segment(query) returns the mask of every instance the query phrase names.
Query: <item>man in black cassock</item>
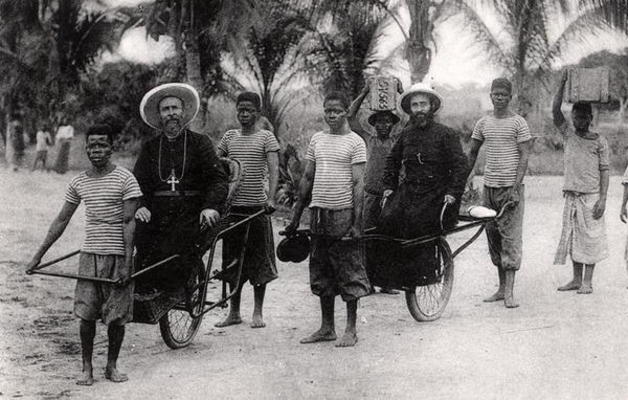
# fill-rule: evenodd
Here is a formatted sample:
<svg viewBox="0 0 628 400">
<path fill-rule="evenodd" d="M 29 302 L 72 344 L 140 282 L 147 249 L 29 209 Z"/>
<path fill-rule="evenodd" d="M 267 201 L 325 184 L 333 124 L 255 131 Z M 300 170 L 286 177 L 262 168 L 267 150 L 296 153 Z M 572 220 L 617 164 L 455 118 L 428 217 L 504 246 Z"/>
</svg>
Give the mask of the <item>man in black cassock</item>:
<svg viewBox="0 0 628 400">
<path fill-rule="evenodd" d="M 447 204 L 442 224 L 445 229 L 455 226 L 468 171 L 467 159 L 463 151 L 457 134 L 451 129 L 433 121 L 433 117 L 440 107 L 442 102 L 441 97 L 434 90 L 420 83 L 414 85 L 404 92 L 400 100 L 402 109 L 410 116 L 410 123 L 405 127 L 388 155 L 384 175 L 383 207 L 378 225 L 379 232 L 392 236 L 408 239 L 426 235 L 437 234 L 440 230 L 440 216 L 443 205 Z M 419 285 L 433 283 L 434 273 L 438 267 L 438 260 L 435 256 L 434 241 L 423 246 L 401 250 L 388 248 L 383 248 L 377 253 L 389 260 L 397 260 L 396 274 L 392 274 L 391 286 L 400 288 L 407 285 Z M 391 250 L 395 254 L 388 254 Z M 391 265 L 390 261 L 384 264 Z"/>
<path fill-rule="evenodd" d="M 186 128 L 198 111 L 200 102 L 196 90 L 189 85 L 178 83 L 169 83 L 154 88 L 145 95 L 140 105 L 140 113 L 145 123 L 161 133 L 144 144 L 135 165 L 134 172 L 144 195 L 136 213 L 137 224 L 135 241 L 137 253 L 136 269 L 142 269 L 173 254 L 179 254 L 180 258 L 147 274 L 138 282 L 141 290 L 150 287 L 174 291 L 185 283 L 194 267 L 199 265 L 201 255 L 194 247 L 199 238 L 201 224 L 215 226 L 218 222 L 225 202 L 228 189 L 227 175 L 209 138 Z"/>
</svg>

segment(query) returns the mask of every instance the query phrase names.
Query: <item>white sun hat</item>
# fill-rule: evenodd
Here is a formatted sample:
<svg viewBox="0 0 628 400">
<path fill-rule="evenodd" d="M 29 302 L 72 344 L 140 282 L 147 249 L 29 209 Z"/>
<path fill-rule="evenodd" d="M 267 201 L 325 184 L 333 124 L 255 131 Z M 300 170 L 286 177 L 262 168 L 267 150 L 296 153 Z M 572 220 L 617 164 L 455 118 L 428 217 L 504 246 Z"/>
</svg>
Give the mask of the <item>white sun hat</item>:
<svg viewBox="0 0 628 400">
<path fill-rule="evenodd" d="M 403 93 L 400 97 L 399 102 L 400 107 L 406 114 L 411 114 L 410 106 L 410 102 L 414 94 L 427 94 L 431 98 L 433 111 L 435 113 L 441 108 L 443 101 L 441 95 L 436 92 L 432 87 L 425 83 L 421 82 L 412 85 L 406 90 Z"/>
<path fill-rule="evenodd" d="M 161 129 L 161 119 L 159 111 L 159 104 L 161 100 L 167 97 L 175 97 L 181 99 L 183 106 L 182 126 L 185 127 L 192 121 L 199 111 L 200 105 L 200 98 L 195 88 L 190 85 L 182 83 L 167 83 L 156 87 L 147 92 L 142 99 L 139 107 L 142 120 L 148 125 L 156 129 Z"/>
</svg>

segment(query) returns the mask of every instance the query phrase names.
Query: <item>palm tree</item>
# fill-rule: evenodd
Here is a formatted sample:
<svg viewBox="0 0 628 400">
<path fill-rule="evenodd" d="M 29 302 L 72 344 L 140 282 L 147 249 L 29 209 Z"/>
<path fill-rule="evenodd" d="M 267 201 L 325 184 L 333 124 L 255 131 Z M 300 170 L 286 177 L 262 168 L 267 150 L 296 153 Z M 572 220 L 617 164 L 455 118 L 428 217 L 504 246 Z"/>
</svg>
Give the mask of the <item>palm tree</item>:
<svg viewBox="0 0 628 400">
<path fill-rule="evenodd" d="M 134 25 L 144 25 L 149 35 L 157 40 L 160 35 L 168 35 L 173 39 L 175 53 L 167 80 L 185 80 L 197 89 L 205 104 L 208 97 L 224 89 L 222 83 L 222 71 L 220 65 L 221 53 L 226 47 L 229 37 L 237 34 L 249 24 L 249 16 L 257 1 L 251 0 L 157 0 L 154 4 L 145 7 L 146 12 Z M 204 126 L 206 107 L 203 107 L 200 114 L 192 124 L 193 129 L 200 129 Z"/>
<path fill-rule="evenodd" d="M 46 117 L 69 106 L 66 102 L 68 93 L 75 90 L 80 80 L 80 76 L 104 49 L 112 49 L 119 37 L 118 22 L 111 18 L 106 18 L 99 12 L 87 12 L 82 9 L 80 0 L 39 1 L 35 0 L 16 1 L 2 0 L 0 4 L 0 20 L 4 28 L 0 31 L 0 57 L 4 58 L 2 65 L 5 69 L 0 79 L 3 102 L 10 108 L 18 103 L 26 107 L 34 108 L 37 112 L 32 114 Z"/>
<path fill-rule="evenodd" d="M 601 18 L 611 26 L 627 34 L 628 34 L 628 0 L 578 0 L 579 7 L 592 10 L 594 14 Z"/>
<path fill-rule="evenodd" d="M 388 6 L 388 2 L 375 0 L 363 0 L 357 1 L 339 0 L 319 3 L 311 13 L 312 32 L 306 54 L 308 65 L 313 72 L 312 76 L 315 85 L 322 83 L 323 91 L 334 90 L 343 90 L 353 98 L 359 93 L 366 81 L 366 76 L 381 72 L 386 55 L 378 54 L 380 44 L 386 27 L 390 24 L 397 23 L 394 19 L 394 13 Z"/>
<path fill-rule="evenodd" d="M 286 113 L 295 105 L 304 101 L 312 94 L 308 89 L 297 89 L 304 84 L 305 69 L 303 49 L 301 45 L 304 38 L 309 32 L 310 24 L 303 16 L 302 10 L 291 10 L 289 2 L 284 0 L 271 0 L 256 5 L 251 26 L 239 36 L 231 36 L 229 40 L 228 53 L 225 58 L 231 72 L 227 74 L 234 90 L 248 88 L 260 93 L 262 101 L 262 113 L 276 129 L 275 134 L 279 137 L 283 127 L 282 123 Z"/>
<path fill-rule="evenodd" d="M 450 0 L 451 4 L 464 11 L 465 25 L 472 33 L 478 42 L 482 44 L 492 60 L 505 70 L 506 74 L 513 79 L 517 97 L 515 103 L 520 113 L 525 116 L 535 104 L 535 93 L 547 86 L 546 78 L 553 65 L 570 45 L 581 40 L 588 35 L 608 29 L 608 22 L 602 17 L 601 8 L 589 8 L 574 10 L 570 1 L 566 0 L 555 1 L 545 0 L 522 0 L 502 2 L 497 0 L 488 1 Z M 478 6 L 489 6 L 500 20 L 500 33 L 493 32 L 486 23 L 482 14 L 478 10 Z M 549 31 L 550 26 L 557 26 L 555 21 L 569 17 L 573 18 L 562 29 L 557 38 L 553 39 Z"/>
</svg>

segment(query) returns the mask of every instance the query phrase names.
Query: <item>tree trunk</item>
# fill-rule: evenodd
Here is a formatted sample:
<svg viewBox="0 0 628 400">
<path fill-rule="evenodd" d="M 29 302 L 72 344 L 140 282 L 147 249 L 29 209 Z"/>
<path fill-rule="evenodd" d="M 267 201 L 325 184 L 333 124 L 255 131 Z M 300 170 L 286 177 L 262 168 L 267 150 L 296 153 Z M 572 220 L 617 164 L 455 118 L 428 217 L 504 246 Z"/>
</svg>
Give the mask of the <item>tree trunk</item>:
<svg viewBox="0 0 628 400">
<path fill-rule="evenodd" d="M 185 55 L 187 82 L 198 91 L 199 95 L 203 99 L 203 91 L 204 83 L 202 78 L 200 57 L 197 38 L 195 36 L 186 40 L 186 50 Z M 205 125 L 206 109 L 206 101 L 201 101 L 201 108 L 198 115 L 192 122 L 191 129 L 196 131 L 201 132 Z"/>
<path fill-rule="evenodd" d="M 202 76 L 198 37 L 195 21 L 194 6 L 194 1 L 190 0 L 183 3 L 182 14 L 182 18 L 186 18 L 187 22 L 187 26 L 185 30 L 185 54 L 186 74 L 188 83 L 195 88 L 201 97 L 203 97 L 203 92 L 204 82 Z M 206 109 L 205 102 L 201 102 L 201 109 L 196 117 L 190 125 L 191 129 L 198 132 L 202 132 L 205 124 Z"/>
<path fill-rule="evenodd" d="M 617 121 L 617 126 L 619 129 L 623 125 L 624 121 L 625 112 L 628 107 L 628 97 L 620 97 L 619 100 L 619 107 Z"/>
<path fill-rule="evenodd" d="M 429 19 L 429 12 L 430 2 L 423 0 L 407 0 L 407 5 L 410 11 L 411 23 L 409 33 L 409 39 L 406 44 L 405 48 L 406 58 L 409 64 L 411 76 L 411 83 L 422 82 L 429 71 L 431 63 L 432 50 L 428 47 L 429 41 L 429 34 L 431 30 L 431 23 Z"/>
</svg>

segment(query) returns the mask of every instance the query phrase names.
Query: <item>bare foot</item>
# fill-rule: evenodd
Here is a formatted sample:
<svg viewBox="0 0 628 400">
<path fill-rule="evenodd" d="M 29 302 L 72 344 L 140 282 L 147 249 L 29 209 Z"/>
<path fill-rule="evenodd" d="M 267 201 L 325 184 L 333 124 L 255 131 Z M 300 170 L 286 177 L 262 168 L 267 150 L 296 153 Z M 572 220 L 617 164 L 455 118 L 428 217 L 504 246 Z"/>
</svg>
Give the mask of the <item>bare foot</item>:
<svg viewBox="0 0 628 400">
<path fill-rule="evenodd" d="M 228 315 L 227 318 L 222 321 L 219 322 L 214 325 L 216 327 L 224 327 L 232 325 L 234 325 L 242 323 L 242 318 L 238 315 Z"/>
<path fill-rule="evenodd" d="M 92 372 L 83 372 L 81 377 L 80 379 L 76 381 L 76 384 L 82 386 L 92 386 L 94 382 Z"/>
<path fill-rule="evenodd" d="M 589 294 L 593 293 L 593 289 L 591 285 L 589 285 L 583 284 L 577 291 L 578 294 Z"/>
<path fill-rule="evenodd" d="M 335 341 L 337 338 L 335 331 L 331 330 L 324 330 L 320 329 L 309 336 L 300 340 L 300 344 L 306 344 L 319 342 L 324 341 Z"/>
<path fill-rule="evenodd" d="M 498 291 L 491 296 L 487 298 L 484 299 L 483 302 L 494 302 L 504 300 L 504 294 L 503 292 L 498 290 Z"/>
<path fill-rule="evenodd" d="M 263 328 L 266 326 L 261 315 L 253 315 L 252 321 L 250 326 L 252 327 L 250 328 Z"/>
<path fill-rule="evenodd" d="M 565 291 L 576 290 L 580 289 L 581 285 L 581 282 L 577 282 L 573 280 L 568 283 L 564 285 L 557 288 L 558 291 Z"/>
<path fill-rule="evenodd" d="M 128 376 L 117 371 L 117 369 L 113 368 L 106 368 L 105 371 L 105 377 L 106 379 L 111 381 L 117 383 L 128 381 Z"/>
<path fill-rule="evenodd" d="M 504 299 L 504 304 L 506 308 L 515 308 L 519 307 L 519 304 L 514 300 L 515 299 L 511 296 L 508 297 Z"/>
<path fill-rule="evenodd" d="M 358 339 L 357 334 L 354 332 L 345 332 L 342 337 L 335 345 L 335 347 L 351 347 L 353 346 L 357 343 Z"/>
</svg>

